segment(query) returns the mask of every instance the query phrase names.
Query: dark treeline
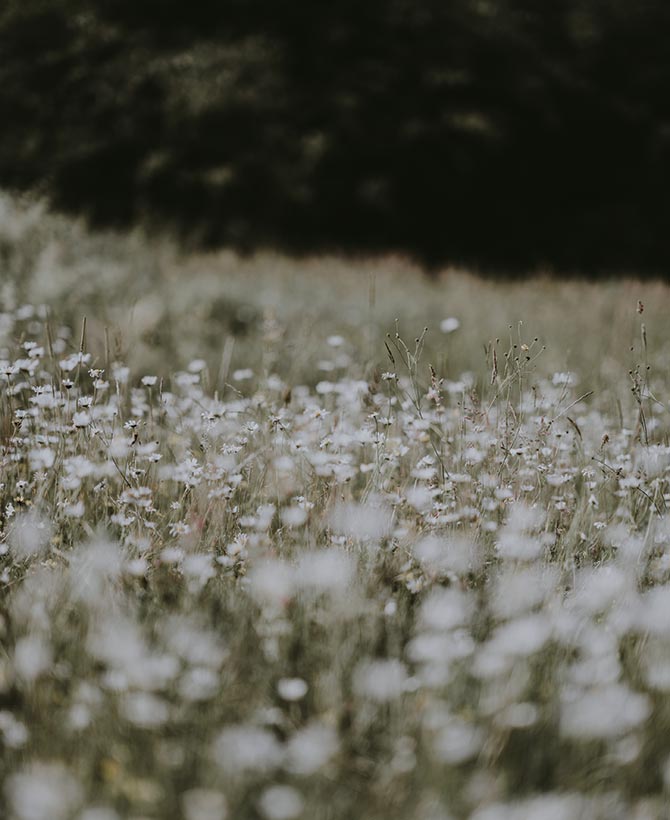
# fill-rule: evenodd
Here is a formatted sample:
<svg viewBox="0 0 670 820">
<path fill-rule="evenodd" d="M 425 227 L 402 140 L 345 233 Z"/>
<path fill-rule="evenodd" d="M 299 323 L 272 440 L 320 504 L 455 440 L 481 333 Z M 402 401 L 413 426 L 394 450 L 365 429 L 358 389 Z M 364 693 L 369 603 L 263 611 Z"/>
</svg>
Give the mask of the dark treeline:
<svg viewBox="0 0 670 820">
<path fill-rule="evenodd" d="M 172 227 L 198 241 L 248 248 L 271 245 L 294 250 L 405 250 L 429 262 L 455 261 L 513 270 L 536 265 L 593 272 L 632 269 L 664 274 L 670 267 L 670 4 L 662 0 L 319 0 L 5 0 L 0 11 L 0 186 L 46 190 L 57 206 L 85 213 L 98 224 L 130 224 L 137 220 Z"/>
</svg>

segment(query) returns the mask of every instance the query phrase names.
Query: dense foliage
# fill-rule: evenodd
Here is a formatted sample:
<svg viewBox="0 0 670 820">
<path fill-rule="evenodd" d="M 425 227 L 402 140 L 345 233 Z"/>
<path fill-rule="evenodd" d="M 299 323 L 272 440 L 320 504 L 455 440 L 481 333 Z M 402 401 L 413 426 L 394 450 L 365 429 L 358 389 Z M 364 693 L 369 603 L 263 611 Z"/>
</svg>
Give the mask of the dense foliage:
<svg viewBox="0 0 670 820">
<path fill-rule="evenodd" d="M 670 153 L 670 67 L 666 59 L 670 12 L 666 2 L 567 0 L 544 5 L 531 0 L 370 0 L 364 3 L 294 3 L 260 0 L 190 3 L 101 0 L 7 0 L 0 15 L 0 117 L 5 125 L 0 153 L 0 183 L 16 187 L 37 186 L 49 191 L 59 205 L 83 210 L 98 222 L 129 222 L 138 218 L 175 225 L 198 239 L 242 247 L 270 245 L 298 248 L 405 249 L 431 260 L 461 260 L 512 266 L 548 263 L 557 267 L 663 269 L 670 256 L 664 233 L 670 211 L 667 182 Z"/>
</svg>

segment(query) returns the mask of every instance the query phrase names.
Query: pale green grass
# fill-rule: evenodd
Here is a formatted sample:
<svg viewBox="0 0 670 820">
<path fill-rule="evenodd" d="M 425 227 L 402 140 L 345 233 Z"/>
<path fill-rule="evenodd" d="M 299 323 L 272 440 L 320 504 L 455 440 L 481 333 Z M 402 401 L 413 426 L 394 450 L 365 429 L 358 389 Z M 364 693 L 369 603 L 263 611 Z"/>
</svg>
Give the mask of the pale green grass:
<svg viewBox="0 0 670 820">
<path fill-rule="evenodd" d="M 313 363 L 316 343 L 331 333 L 345 334 L 361 353 L 357 365 L 383 360 L 383 337 L 394 330 L 396 318 L 405 337 L 412 338 L 428 326 L 426 361 L 449 363 L 454 369 L 479 371 L 484 361 L 483 347 L 496 338 L 528 341 L 536 337 L 548 348 L 542 359 L 547 371 L 572 368 L 598 387 L 626 381 L 624 373 L 640 360 L 640 322 L 635 307 L 642 301 L 650 350 L 662 362 L 670 352 L 670 290 L 664 283 L 619 279 L 593 283 L 556 280 L 540 274 L 516 282 L 484 280 L 464 271 L 447 270 L 431 278 L 399 257 L 353 260 L 329 257 L 297 260 L 268 253 L 242 258 L 230 252 L 182 255 L 168 239 L 150 241 L 138 234 L 88 233 L 81 224 L 45 212 L 43 205 L 22 206 L 6 197 L 1 201 L 0 240 L 3 251 L 2 285 L 5 302 L 47 304 L 57 320 L 77 326 L 85 314 L 88 318 L 89 342 L 100 356 L 104 350 L 105 329 L 128 363 L 139 369 L 180 367 L 197 354 L 218 365 L 228 338 L 235 336 L 233 359 L 245 362 L 260 358 L 264 321 L 278 320 L 285 360 L 277 364 L 301 378 Z M 439 332 L 440 320 L 451 315 L 461 319 L 460 332 L 447 339 Z"/>
</svg>

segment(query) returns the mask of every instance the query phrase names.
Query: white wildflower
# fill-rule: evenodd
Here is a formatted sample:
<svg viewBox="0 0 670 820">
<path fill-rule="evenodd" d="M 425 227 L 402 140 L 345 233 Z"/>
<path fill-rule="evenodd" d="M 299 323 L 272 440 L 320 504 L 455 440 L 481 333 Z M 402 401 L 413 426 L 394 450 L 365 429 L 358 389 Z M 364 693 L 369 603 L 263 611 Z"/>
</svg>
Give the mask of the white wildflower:
<svg viewBox="0 0 670 820">
<path fill-rule="evenodd" d="M 303 798 L 297 790 L 290 786 L 274 785 L 265 789 L 259 800 L 259 808 L 262 815 L 268 820 L 292 820 L 302 814 L 304 803 Z"/>
<path fill-rule="evenodd" d="M 62 764 L 34 762 L 8 777 L 5 789 L 10 808 L 17 820 L 66 820 L 76 808 L 82 799 L 82 790 L 78 781 Z"/>
<path fill-rule="evenodd" d="M 449 317 L 444 319 L 440 322 L 440 329 L 442 333 L 448 334 L 452 333 L 460 328 L 461 323 L 458 318 L 453 317 Z"/>
<path fill-rule="evenodd" d="M 273 769 L 280 765 L 283 755 L 282 747 L 270 731 L 252 726 L 243 724 L 235 726 L 229 726 L 220 733 L 213 746 L 213 752 L 216 762 L 220 765 L 224 772 L 232 776 L 238 773 L 254 771 L 262 772 Z"/>
<path fill-rule="evenodd" d="M 40 635 L 31 635 L 22 638 L 17 641 L 14 652 L 14 664 L 16 671 L 20 678 L 29 683 L 33 681 L 48 670 L 52 663 L 52 652 L 50 644 Z"/>
<path fill-rule="evenodd" d="M 312 723 L 295 732 L 291 737 L 287 745 L 287 769 L 297 775 L 308 776 L 313 774 L 326 765 L 337 753 L 339 746 L 337 734 L 333 728 L 320 723 Z"/>
<path fill-rule="evenodd" d="M 41 516 L 37 512 L 32 511 L 24 513 L 16 514 L 8 530 L 8 542 L 10 550 L 17 560 L 24 560 L 43 551 L 47 548 L 52 532 L 52 527 L 49 521 Z"/>
<path fill-rule="evenodd" d="M 646 721 L 651 711 L 649 700 L 645 695 L 635 692 L 621 684 L 611 684 L 565 698 L 561 712 L 561 731 L 563 735 L 583 740 L 592 739 L 604 739 L 616 737 L 638 727 Z"/>
<path fill-rule="evenodd" d="M 337 506 L 331 516 L 331 525 L 336 532 L 344 534 L 356 540 L 377 542 L 388 535 L 392 531 L 393 519 L 392 512 L 382 504 L 365 504 L 345 503 Z"/>
<path fill-rule="evenodd" d="M 362 662 L 357 667 L 354 677 L 354 691 L 361 697 L 378 702 L 385 702 L 393 700 L 401 696 L 405 690 L 407 679 L 406 667 L 399 660 L 391 659 L 389 660 L 373 660 Z"/>
<path fill-rule="evenodd" d="M 306 682 L 300 678 L 281 678 L 277 684 L 277 690 L 280 697 L 286 701 L 299 701 L 307 694 L 308 686 Z"/>
<path fill-rule="evenodd" d="M 227 803 L 225 797 L 221 792 L 210 789 L 196 788 L 183 793 L 181 799 L 184 816 L 184 820 L 224 820 L 228 816 Z"/>
</svg>

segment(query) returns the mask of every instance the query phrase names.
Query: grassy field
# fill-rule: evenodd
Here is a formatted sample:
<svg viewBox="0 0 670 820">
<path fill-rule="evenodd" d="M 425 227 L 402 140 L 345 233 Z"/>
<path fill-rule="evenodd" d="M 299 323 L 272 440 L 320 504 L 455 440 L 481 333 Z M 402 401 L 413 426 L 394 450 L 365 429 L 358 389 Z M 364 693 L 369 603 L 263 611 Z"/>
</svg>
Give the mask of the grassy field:
<svg viewBox="0 0 670 820">
<path fill-rule="evenodd" d="M 166 239 L 93 233 L 37 204 L 0 198 L 0 815 L 15 820 L 292 820 L 611 820 L 654 820 L 670 816 L 670 449 L 670 288 L 632 279 L 594 284 L 537 278 L 495 283 L 455 269 L 429 280 L 402 258 L 364 260 L 181 253 Z"/>
</svg>

